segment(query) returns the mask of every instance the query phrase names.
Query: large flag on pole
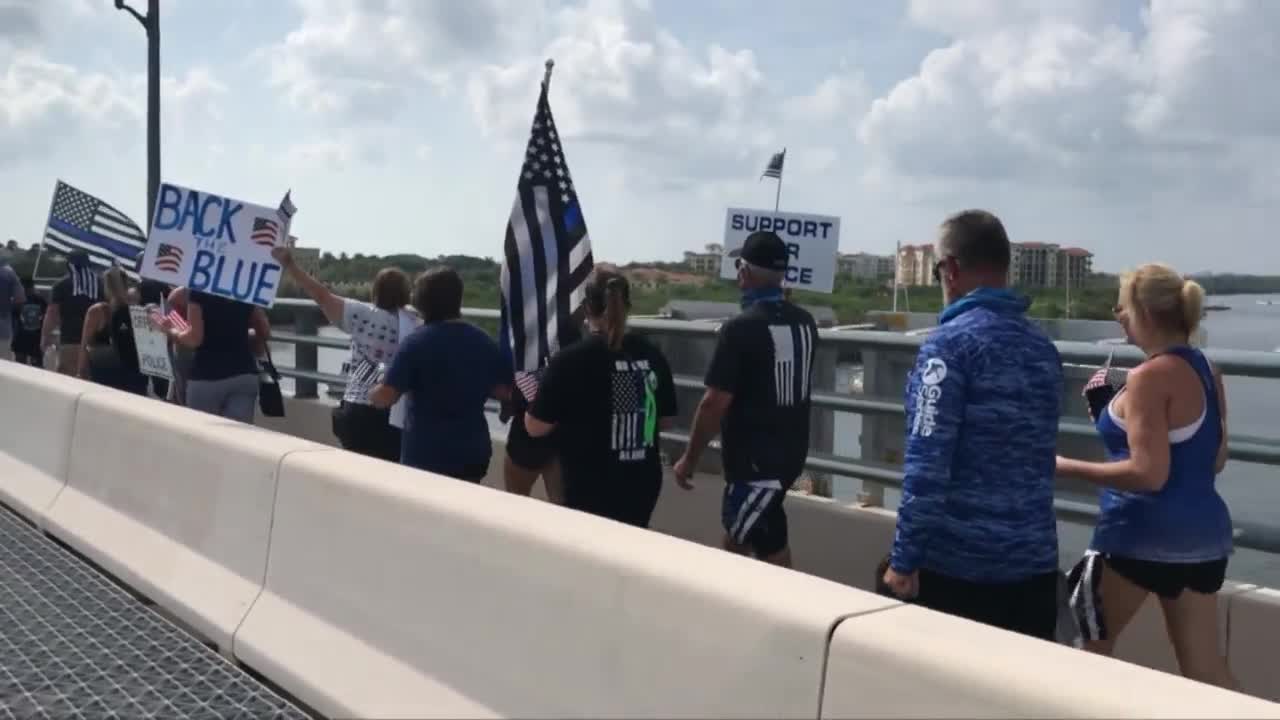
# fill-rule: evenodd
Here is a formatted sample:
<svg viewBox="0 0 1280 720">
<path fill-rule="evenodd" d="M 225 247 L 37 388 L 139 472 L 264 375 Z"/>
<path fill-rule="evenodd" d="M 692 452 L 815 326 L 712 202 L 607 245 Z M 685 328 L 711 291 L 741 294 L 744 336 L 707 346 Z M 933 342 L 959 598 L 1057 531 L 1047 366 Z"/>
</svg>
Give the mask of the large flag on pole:
<svg viewBox="0 0 1280 720">
<path fill-rule="evenodd" d="M 594 264 L 587 228 L 548 101 L 550 65 L 543 83 L 509 221 L 506 228 L 501 276 L 501 345 L 510 352 L 518 387 L 527 400 L 532 401 L 537 385 L 535 375 L 569 338 L 578 336 L 575 315 L 583 300 L 582 286 Z"/>
<path fill-rule="evenodd" d="M 126 215 L 109 204 L 59 180 L 56 185 L 42 244 L 65 253 L 81 250 L 87 253 L 92 264 L 105 269 L 115 265 L 120 265 L 131 278 L 137 279 L 137 262 L 146 245 L 146 234 Z"/>
</svg>

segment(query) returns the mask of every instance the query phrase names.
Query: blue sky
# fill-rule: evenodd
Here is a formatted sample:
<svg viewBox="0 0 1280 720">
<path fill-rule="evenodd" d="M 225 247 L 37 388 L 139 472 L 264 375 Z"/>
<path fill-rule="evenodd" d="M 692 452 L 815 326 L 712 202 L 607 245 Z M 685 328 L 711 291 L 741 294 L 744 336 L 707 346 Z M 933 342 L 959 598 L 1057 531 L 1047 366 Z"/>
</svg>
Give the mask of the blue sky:
<svg viewBox="0 0 1280 720">
<path fill-rule="evenodd" d="M 1280 3 L 1242 0 L 794 0 L 789 3 L 640 0 L 163 0 L 164 179 L 271 206 L 288 187 L 300 209 L 293 228 L 304 244 L 338 252 L 498 255 L 544 58 L 557 58 L 551 98 L 598 259 L 667 259 L 720 238 L 727 206 L 771 207 L 774 185 L 757 179 L 771 152 L 788 147 L 782 208 L 842 216 L 841 250 L 890 252 L 895 242 L 927 242 L 948 212 L 977 205 L 1001 214 L 1015 240 L 1056 242 L 1092 248 L 1101 268 L 1117 270 L 1148 260 L 1164 260 L 1186 270 L 1280 272 L 1271 209 L 1280 205 L 1280 93 L 1273 80 L 1280 37 Z M 106 0 L 0 0 L 0 234 L 29 244 L 40 234 L 56 177 L 103 197 L 141 221 L 145 211 L 144 40 L 140 26 Z"/>
</svg>

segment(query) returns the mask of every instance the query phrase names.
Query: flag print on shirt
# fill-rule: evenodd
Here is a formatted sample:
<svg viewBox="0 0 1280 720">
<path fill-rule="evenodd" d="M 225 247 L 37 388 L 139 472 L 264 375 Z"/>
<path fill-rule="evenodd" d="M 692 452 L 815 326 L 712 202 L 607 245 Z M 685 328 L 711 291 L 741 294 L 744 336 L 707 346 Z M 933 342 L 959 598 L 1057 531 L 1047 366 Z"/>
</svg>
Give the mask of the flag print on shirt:
<svg viewBox="0 0 1280 720">
<path fill-rule="evenodd" d="M 650 370 L 648 360 L 625 361 L 618 360 L 611 378 L 612 419 L 611 430 L 611 448 L 618 453 L 618 460 L 624 462 L 644 460 L 647 447 L 645 433 L 646 416 L 645 379 Z"/>
<path fill-rule="evenodd" d="M 344 398 L 352 402 L 366 403 L 369 393 L 380 382 L 386 369 L 384 365 L 389 363 L 398 344 L 398 328 L 395 317 L 384 311 L 375 311 L 370 308 L 353 319 L 350 329 L 352 340 L 352 357 L 345 365 L 348 379 Z"/>
</svg>

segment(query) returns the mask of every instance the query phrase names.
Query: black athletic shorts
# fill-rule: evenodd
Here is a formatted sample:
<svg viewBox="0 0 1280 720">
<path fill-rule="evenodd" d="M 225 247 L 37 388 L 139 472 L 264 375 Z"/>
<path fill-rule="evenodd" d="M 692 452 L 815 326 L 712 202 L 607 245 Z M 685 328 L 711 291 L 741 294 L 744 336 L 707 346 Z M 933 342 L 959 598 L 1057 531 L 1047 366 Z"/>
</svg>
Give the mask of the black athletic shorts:
<svg viewBox="0 0 1280 720">
<path fill-rule="evenodd" d="M 332 431 L 345 450 L 395 463 L 401 460 L 401 430 L 390 424 L 390 411 L 367 405 L 343 401 L 332 413 Z"/>
<path fill-rule="evenodd" d="M 1056 636 L 1058 609 L 1059 572 L 1055 570 L 1014 582 L 1000 583 L 982 583 L 965 580 L 922 569 L 919 574 L 919 593 L 913 602 L 927 608 L 1053 642 Z"/>
<path fill-rule="evenodd" d="M 1106 565 L 1119 575 L 1145 590 L 1166 599 L 1175 599 L 1186 589 L 1203 594 L 1213 594 L 1218 592 L 1224 584 L 1228 558 L 1196 563 L 1170 563 L 1133 559 L 1115 555 L 1103 554 Z"/>
<path fill-rule="evenodd" d="M 529 435 L 525 427 L 525 411 L 522 407 L 511 416 L 506 445 L 506 454 L 516 466 L 532 471 L 545 469 L 555 459 L 556 453 L 555 438 L 557 434 L 555 431 L 544 437 L 534 438 Z"/>
</svg>

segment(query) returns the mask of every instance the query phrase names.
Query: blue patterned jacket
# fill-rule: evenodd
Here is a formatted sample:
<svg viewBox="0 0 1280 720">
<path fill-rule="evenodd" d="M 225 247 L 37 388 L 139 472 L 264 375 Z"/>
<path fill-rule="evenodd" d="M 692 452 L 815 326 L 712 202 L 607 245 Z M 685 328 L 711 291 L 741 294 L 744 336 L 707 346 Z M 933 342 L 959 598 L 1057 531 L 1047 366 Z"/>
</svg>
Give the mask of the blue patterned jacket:
<svg viewBox="0 0 1280 720">
<path fill-rule="evenodd" d="M 1006 290 L 983 289 L 976 290 L 943 310 L 939 325 L 924 342 L 907 385 L 904 483 L 891 559 L 892 568 L 904 574 L 923 569 L 974 582 L 1010 582 L 1058 569 L 1057 526 L 1053 507 L 1056 442 L 1063 378 L 1058 350 L 1041 330 L 1024 315 L 1030 302 Z"/>
</svg>

